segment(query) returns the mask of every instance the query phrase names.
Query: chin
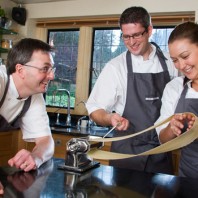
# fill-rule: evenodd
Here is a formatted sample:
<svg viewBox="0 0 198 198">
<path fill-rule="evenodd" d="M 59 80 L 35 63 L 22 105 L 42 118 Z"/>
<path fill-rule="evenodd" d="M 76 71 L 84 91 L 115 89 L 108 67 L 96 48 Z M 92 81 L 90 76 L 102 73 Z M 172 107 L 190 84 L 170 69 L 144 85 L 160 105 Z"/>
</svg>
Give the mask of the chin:
<svg viewBox="0 0 198 198">
<path fill-rule="evenodd" d="M 44 89 L 40 92 L 43 93 L 44 93 L 48 90 L 46 89 Z"/>
<path fill-rule="evenodd" d="M 139 51 L 131 50 L 130 51 L 131 53 L 136 56 L 140 55 L 140 52 Z"/>
<path fill-rule="evenodd" d="M 198 79 L 194 76 L 190 75 L 185 75 L 188 79 L 193 81 L 196 80 Z"/>
</svg>

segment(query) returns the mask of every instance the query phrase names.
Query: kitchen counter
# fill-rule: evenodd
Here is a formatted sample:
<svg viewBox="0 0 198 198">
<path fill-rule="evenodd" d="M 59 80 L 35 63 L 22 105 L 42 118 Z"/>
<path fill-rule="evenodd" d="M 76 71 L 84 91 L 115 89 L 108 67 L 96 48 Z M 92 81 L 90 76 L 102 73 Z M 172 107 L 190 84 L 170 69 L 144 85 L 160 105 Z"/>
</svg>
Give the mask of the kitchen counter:
<svg viewBox="0 0 198 198">
<path fill-rule="evenodd" d="M 83 137 L 90 136 L 95 136 L 102 137 L 112 128 L 108 127 L 103 127 L 95 126 L 88 128 L 79 128 L 79 129 L 75 127 L 69 127 L 51 126 L 51 130 L 53 134 L 59 134 L 75 136 Z M 113 131 L 106 136 L 107 137 L 113 137 L 113 132 L 115 131 Z"/>
<path fill-rule="evenodd" d="M 101 165 L 98 167 L 90 170 L 81 174 L 70 173 L 66 171 L 57 169 L 57 165 L 64 163 L 64 159 L 52 159 L 46 163 L 37 170 L 26 173 L 13 168 L 4 167 L 0 168 L 0 180 L 4 186 L 5 193 L 3 197 L 10 197 L 47 198 L 106 198 L 143 198 L 147 197 L 152 198 L 171 198 L 176 197 L 181 198 L 194 198 L 198 196 L 198 189 L 197 187 L 198 179 L 183 178 L 164 174 L 154 174 L 141 172 L 130 170 L 114 168 L 109 166 Z"/>
</svg>

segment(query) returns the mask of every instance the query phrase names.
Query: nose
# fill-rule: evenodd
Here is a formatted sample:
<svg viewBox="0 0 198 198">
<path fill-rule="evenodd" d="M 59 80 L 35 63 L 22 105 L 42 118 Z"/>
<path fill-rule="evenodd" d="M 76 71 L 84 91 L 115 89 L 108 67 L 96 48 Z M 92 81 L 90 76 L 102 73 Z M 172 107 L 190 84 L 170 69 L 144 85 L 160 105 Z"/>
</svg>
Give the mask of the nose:
<svg viewBox="0 0 198 198">
<path fill-rule="evenodd" d="M 135 42 L 135 39 L 131 36 L 128 41 L 131 45 L 132 44 Z"/>
<path fill-rule="evenodd" d="M 55 74 L 52 70 L 47 74 L 48 79 L 50 80 L 54 80 Z"/>
<path fill-rule="evenodd" d="M 181 70 L 185 68 L 187 64 L 186 65 L 185 60 L 181 59 L 178 61 L 178 65 L 177 63 L 176 67 Z"/>
</svg>

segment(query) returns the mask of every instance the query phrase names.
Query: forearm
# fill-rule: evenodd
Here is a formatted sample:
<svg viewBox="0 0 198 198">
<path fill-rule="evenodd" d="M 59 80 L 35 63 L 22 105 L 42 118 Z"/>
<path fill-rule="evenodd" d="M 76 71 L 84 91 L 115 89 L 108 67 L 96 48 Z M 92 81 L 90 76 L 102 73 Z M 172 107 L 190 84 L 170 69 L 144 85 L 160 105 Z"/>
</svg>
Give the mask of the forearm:
<svg viewBox="0 0 198 198">
<path fill-rule="evenodd" d="M 101 109 L 97 110 L 91 113 L 90 115 L 91 119 L 99 125 L 104 126 L 111 126 L 111 113 L 107 113 L 105 110 Z"/>
<path fill-rule="evenodd" d="M 163 143 L 168 142 L 170 140 L 175 138 L 176 136 L 172 131 L 170 124 L 168 126 L 160 131 L 159 138 L 160 142 Z"/>
<path fill-rule="evenodd" d="M 48 160 L 53 156 L 54 152 L 54 142 L 52 137 L 50 136 L 46 136 L 41 138 L 36 139 L 36 144 L 32 151 L 32 155 L 36 163 L 37 167 L 38 167 Z"/>
</svg>

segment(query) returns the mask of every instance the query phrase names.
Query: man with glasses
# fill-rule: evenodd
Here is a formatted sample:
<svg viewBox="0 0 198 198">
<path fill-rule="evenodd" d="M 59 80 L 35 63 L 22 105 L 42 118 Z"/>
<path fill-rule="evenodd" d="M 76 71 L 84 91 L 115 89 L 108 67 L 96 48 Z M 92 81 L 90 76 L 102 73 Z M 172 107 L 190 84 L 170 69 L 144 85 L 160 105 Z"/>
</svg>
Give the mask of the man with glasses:
<svg viewBox="0 0 198 198">
<path fill-rule="evenodd" d="M 52 157 L 54 152 L 54 143 L 49 125 L 49 121 L 43 96 L 43 93 L 46 92 L 48 84 L 54 77 L 55 68 L 53 66 L 54 62 L 51 53 L 54 50 L 48 44 L 36 39 L 26 38 L 18 42 L 9 52 L 7 58 L 7 67 L 1 65 L 0 68 L 0 132 L 12 130 L 20 128 L 22 132 L 24 141 L 35 142 L 35 146 L 32 151 L 30 151 L 23 149 L 17 152 L 15 156 L 8 160 L 9 165 L 23 170 L 26 172 L 37 168 Z"/>
<path fill-rule="evenodd" d="M 173 78 L 177 76 L 178 72 L 174 67 L 168 53 L 163 53 L 157 45 L 153 43 L 149 43 L 149 38 L 152 33 L 151 17 L 145 9 L 141 7 L 129 7 L 121 14 L 120 21 L 120 27 L 122 31 L 122 38 L 128 50 L 117 57 L 108 62 L 101 73 L 94 87 L 86 104 L 91 119 L 101 126 L 117 126 L 113 136 L 123 136 L 138 132 L 151 126 L 155 123 L 160 114 L 161 100 L 162 93 L 166 84 Z M 125 168 L 133 169 L 150 172 L 172 173 L 172 163 L 170 153 L 166 153 L 157 155 L 136 157 L 122 160 L 114 160 L 110 161 L 110 165 Z M 120 141 L 112 142 L 111 151 L 113 152 L 129 154 L 137 154 L 153 148 L 159 145 L 158 137 L 155 130 L 129 139 Z"/>
</svg>

